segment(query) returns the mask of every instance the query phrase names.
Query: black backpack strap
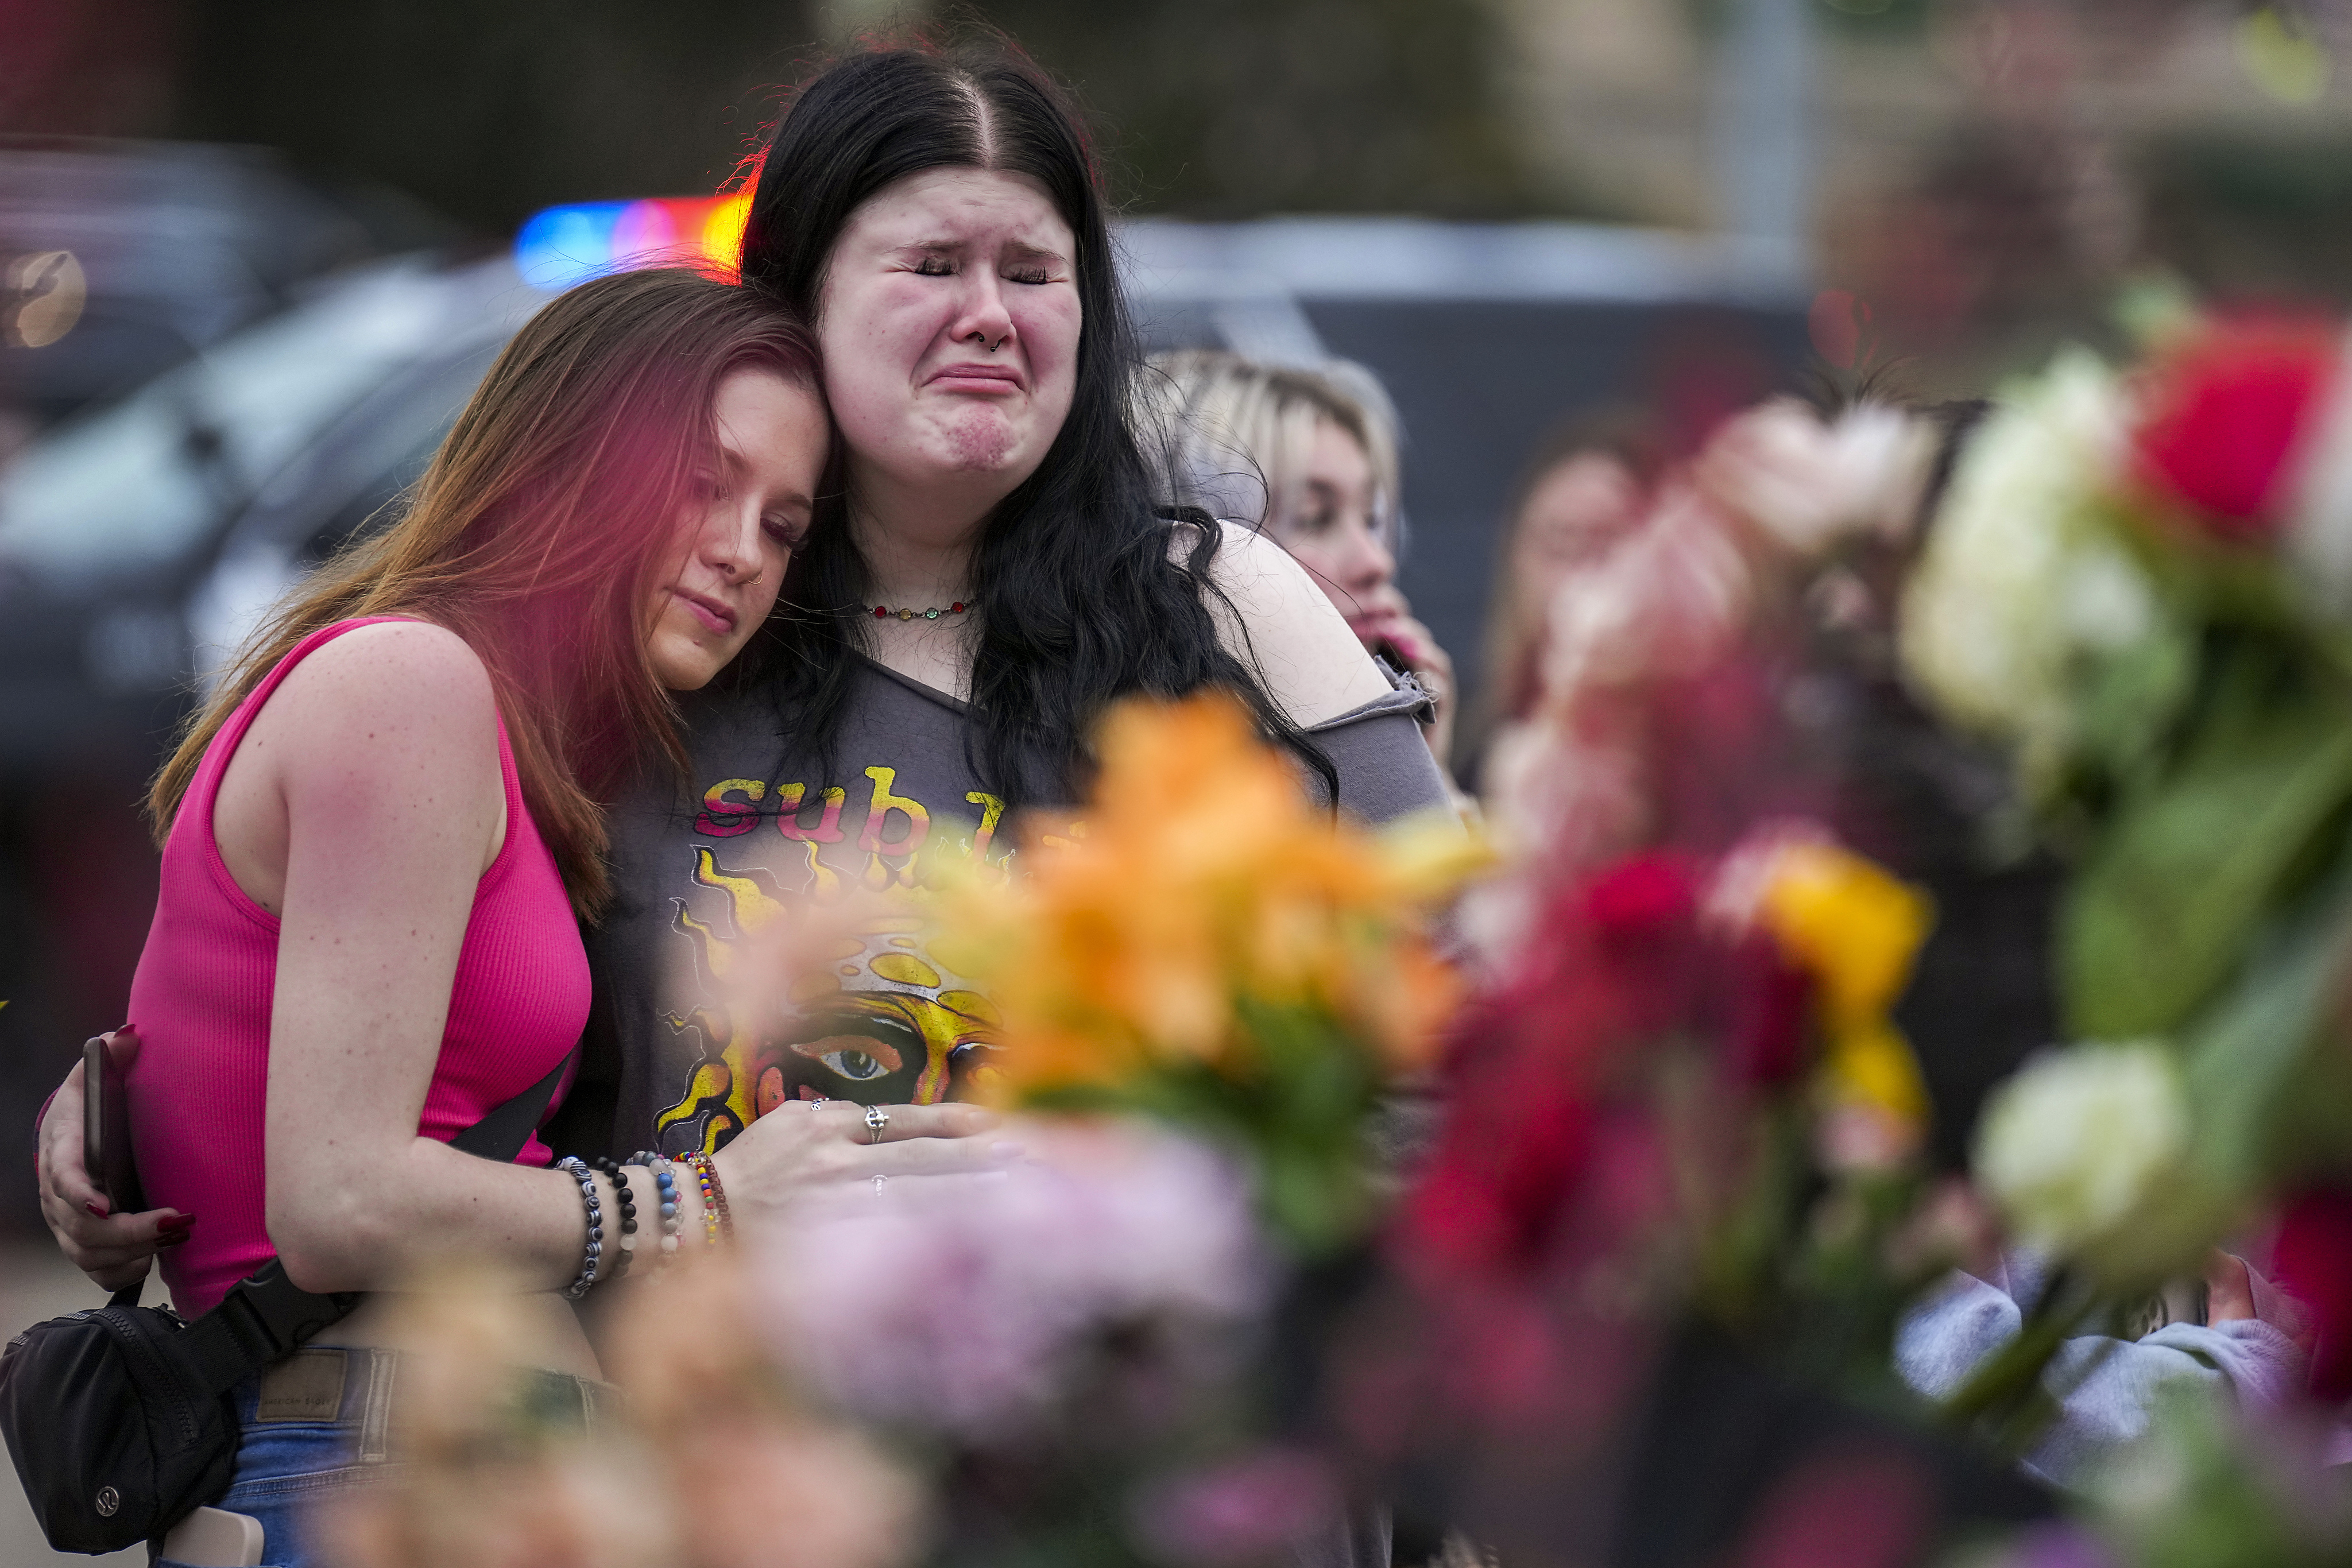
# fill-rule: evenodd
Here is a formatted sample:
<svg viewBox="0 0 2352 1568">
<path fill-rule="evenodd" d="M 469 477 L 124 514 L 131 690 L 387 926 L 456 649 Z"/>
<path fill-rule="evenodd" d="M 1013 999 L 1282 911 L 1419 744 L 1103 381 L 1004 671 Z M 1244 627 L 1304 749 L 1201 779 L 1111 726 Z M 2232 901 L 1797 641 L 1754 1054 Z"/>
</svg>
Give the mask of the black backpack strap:
<svg viewBox="0 0 2352 1568">
<path fill-rule="evenodd" d="M 276 1362 L 355 1309 L 366 1293 L 356 1291 L 320 1294 L 302 1290 L 287 1276 L 281 1261 L 276 1258 L 232 1288 L 218 1305 L 192 1322 L 176 1342 L 211 1395 L 222 1395 L 247 1376 Z M 500 1163 L 510 1162 L 543 1117 L 562 1081 L 578 1057 L 578 1046 L 540 1082 L 500 1105 L 449 1140 L 452 1147 Z"/>
<path fill-rule="evenodd" d="M 543 1119 L 563 1078 L 579 1059 L 581 1048 L 576 1042 L 572 1051 L 539 1082 L 490 1111 L 480 1121 L 457 1134 L 449 1142 L 453 1148 L 502 1164 L 511 1162 Z"/>
</svg>

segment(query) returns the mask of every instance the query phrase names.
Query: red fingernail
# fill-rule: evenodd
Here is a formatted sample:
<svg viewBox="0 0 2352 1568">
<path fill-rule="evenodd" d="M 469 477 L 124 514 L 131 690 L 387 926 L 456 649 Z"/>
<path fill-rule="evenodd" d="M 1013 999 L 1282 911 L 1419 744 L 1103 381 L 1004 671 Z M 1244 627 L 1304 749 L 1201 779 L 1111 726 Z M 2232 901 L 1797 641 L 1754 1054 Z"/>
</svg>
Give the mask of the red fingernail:
<svg viewBox="0 0 2352 1568">
<path fill-rule="evenodd" d="M 159 1232 L 169 1234 L 184 1234 L 196 1221 L 195 1215 L 176 1215 L 158 1221 Z"/>
<path fill-rule="evenodd" d="M 86 1211 L 95 1217 L 102 1219 L 110 1217 L 108 1210 L 95 1202 L 86 1202 L 84 1206 Z"/>
</svg>

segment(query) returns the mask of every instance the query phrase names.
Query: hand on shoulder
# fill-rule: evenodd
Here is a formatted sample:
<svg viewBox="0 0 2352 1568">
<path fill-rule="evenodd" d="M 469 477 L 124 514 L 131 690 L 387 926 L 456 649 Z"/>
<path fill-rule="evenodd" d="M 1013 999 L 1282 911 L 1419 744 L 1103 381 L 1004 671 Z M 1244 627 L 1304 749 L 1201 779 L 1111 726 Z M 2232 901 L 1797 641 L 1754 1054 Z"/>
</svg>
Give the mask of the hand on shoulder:
<svg viewBox="0 0 2352 1568">
<path fill-rule="evenodd" d="M 1230 602 L 1232 613 L 1213 601 L 1212 609 L 1229 650 L 1255 666 L 1274 696 L 1298 725 L 1311 727 L 1385 695 L 1391 686 L 1315 580 L 1280 545 L 1244 524 L 1224 522 L 1221 545 L 1211 569 L 1211 580 Z"/>
</svg>

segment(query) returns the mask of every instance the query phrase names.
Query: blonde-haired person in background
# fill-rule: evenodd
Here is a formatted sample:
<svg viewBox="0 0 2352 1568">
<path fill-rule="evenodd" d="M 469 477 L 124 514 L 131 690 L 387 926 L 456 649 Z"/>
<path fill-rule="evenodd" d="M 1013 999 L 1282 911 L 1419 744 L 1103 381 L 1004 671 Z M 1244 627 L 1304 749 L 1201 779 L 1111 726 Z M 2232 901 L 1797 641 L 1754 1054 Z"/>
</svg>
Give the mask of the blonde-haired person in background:
<svg viewBox="0 0 2352 1568">
<path fill-rule="evenodd" d="M 1265 364 L 1229 351 L 1188 350 L 1154 356 L 1147 392 L 1160 404 L 1182 501 L 1224 519 L 1256 525 L 1307 569 L 1366 647 L 1414 674 L 1433 701 L 1434 716 L 1423 732 L 1454 794 L 1449 758 L 1456 703 L 1452 661 L 1412 611 L 1394 581 L 1401 530 L 1398 424 L 1393 408 L 1376 378 L 1360 365 L 1333 360 L 1316 369 Z"/>
<path fill-rule="evenodd" d="M 1633 405 L 1612 405 L 1571 415 L 1536 446 L 1510 503 L 1496 553 L 1496 572 L 1487 604 L 1481 695 L 1462 738 L 1459 759 L 1463 784 L 1476 792 L 1486 752 L 1498 729 L 1527 716 L 1536 698 L 1550 603 L 1567 579 L 1601 560 L 1638 522 L 1662 462 L 1653 418 Z"/>
</svg>

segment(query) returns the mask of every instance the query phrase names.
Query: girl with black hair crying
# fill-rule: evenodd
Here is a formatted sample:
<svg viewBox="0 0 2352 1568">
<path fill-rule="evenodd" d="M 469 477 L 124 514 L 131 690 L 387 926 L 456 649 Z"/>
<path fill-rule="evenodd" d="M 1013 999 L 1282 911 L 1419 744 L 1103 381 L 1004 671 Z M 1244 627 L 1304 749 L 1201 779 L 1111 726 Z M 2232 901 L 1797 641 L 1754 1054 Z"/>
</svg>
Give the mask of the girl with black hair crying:
<svg viewBox="0 0 2352 1568">
<path fill-rule="evenodd" d="M 1001 48 L 964 54 L 901 49 L 848 57 L 809 84 L 779 125 L 754 190 L 742 273 L 815 322 L 841 453 L 772 623 L 737 674 L 688 709 L 696 796 L 678 810 L 665 795 L 615 819 L 615 906 L 590 940 L 604 987 L 591 1042 L 615 1066 L 621 1144 L 719 1152 L 760 1116 L 825 1121 L 825 1100 L 920 1105 L 958 1097 L 993 1047 L 988 1006 L 931 955 L 878 930 L 788 1022 L 755 1028 L 723 1007 L 719 987 L 738 942 L 782 901 L 852 885 L 918 884 L 943 859 L 1002 866 L 1013 852 L 1014 814 L 1066 810 L 1085 790 L 1092 727 L 1118 698 L 1231 690 L 1297 759 L 1302 786 L 1372 821 L 1445 804 L 1447 793 L 1415 725 L 1418 694 L 1392 686 L 1314 581 L 1271 541 L 1166 509 L 1171 476 L 1139 435 L 1132 401 L 1140 363 L 1115 275 L 1097 180 L 1074 115 L 1039 72 Z"/>
</svg>

